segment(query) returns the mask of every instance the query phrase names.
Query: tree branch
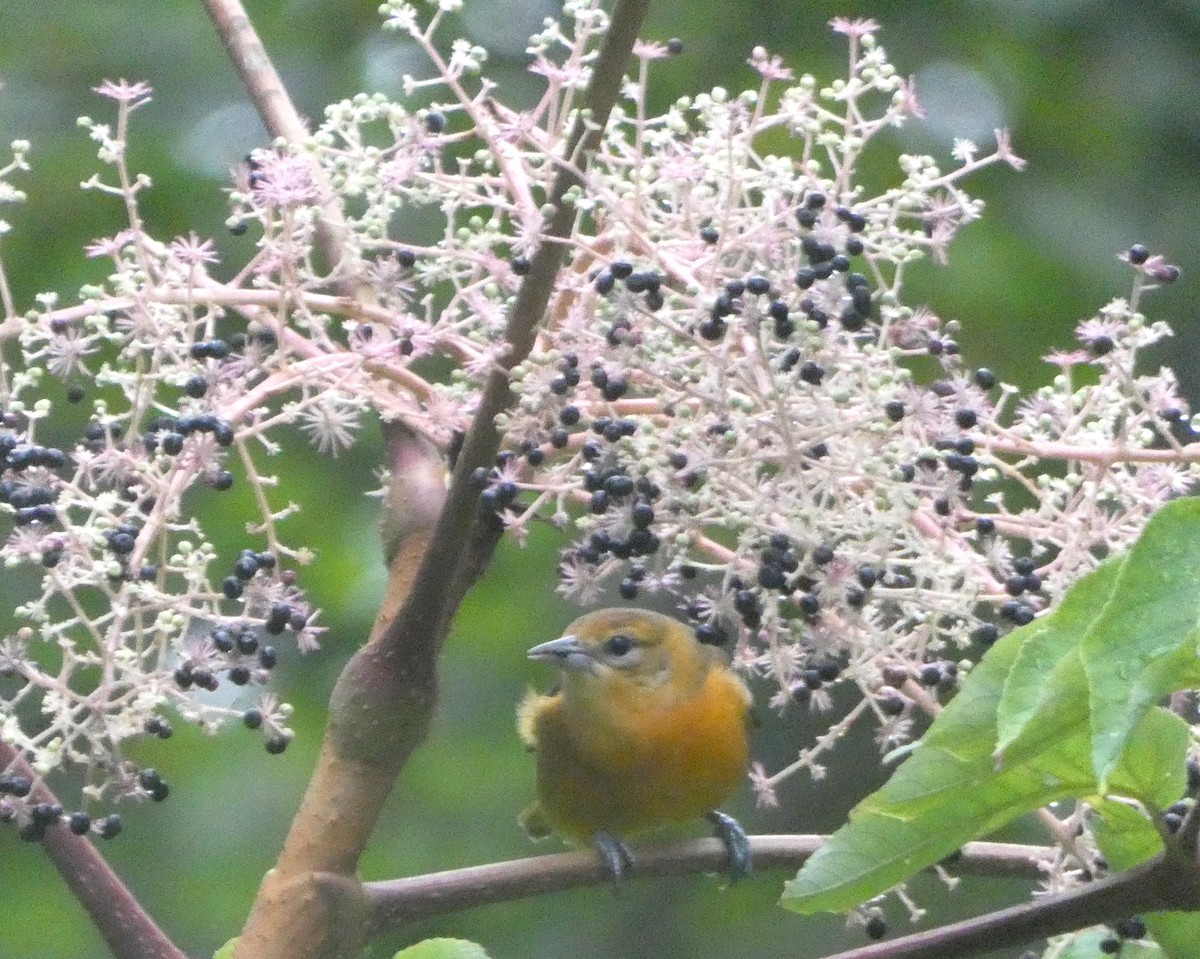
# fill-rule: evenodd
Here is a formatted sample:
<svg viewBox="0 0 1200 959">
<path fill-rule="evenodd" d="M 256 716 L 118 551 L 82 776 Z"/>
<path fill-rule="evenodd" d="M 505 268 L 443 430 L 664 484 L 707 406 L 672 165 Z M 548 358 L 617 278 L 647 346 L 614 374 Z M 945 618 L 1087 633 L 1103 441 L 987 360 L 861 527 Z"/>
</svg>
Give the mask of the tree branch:
<svg viewBox="0 0 1200 959">
<path fill-rule="evenodd" d="M 392 588 L 370 640 L 347 664 L 331 697 L 329 723 L 318 764 L 277 865 L 266 878 L 234 955 L 239 959 L 328 959 L 357 952 L 367 928 L 359 921 L 363 898 L 354 871 L 394 782 L 413 750 L 423 741 L 436 696 L 438 657 L 451 620 L 463 593 L 484 566 L 495 538 L 488 527 L 480 533 L 479 490 L 471 479 L 476 468 L 492 466 L 501 442 L 494 418 L 511 404 L 508 371 L 528 355 L 547 310 L 576 215 L 567 193 L 581 182 L 580 169 L 564 164 L 556 174 L 546 203 L 552 210 L 542 232 L 542 239 L 510 310 L 504 338 L 508 349 L 488 378 L 427 547 L 425 524 L 420 524 L 421 559 L 417 565 L 415 548 L 391 563 Z M 565 144 L 565 155 L 584 164 L 594 150 L 619 93 L 626 66 L 649 0 L 618 0 L 585 96 L 585 104 Z"/>
<path fill-rule="evenodd" d="M 89 839 L 75 834 L 60 823 L 48 828 L 41 842 L 46 853 L 72 894 L 84 909 L 116 959 L 187 959 L 154 922 Z M 31 797 L 36 803 L 57 803 L 57 799 L 19 754 L 0 740 L 0 767 L 30 778 L 34 784 Z"/>
<path fill-rule="evenodd" d="M 1069 891 L 921 933 L 839 953 L 825 959 L 954 959 L 1026 944 L 1060 934 L 1146 912 L 1200 909 L 1200 873 L 1194 845 L 1188 853 L 1173 842 L 1166 852 L 1145 863 L 1105 879 Z"/>
<path fill-rule="evenodd" d="M 302 143 L 309 133 L 240 0 L 202 0 L 232 62 L 238 71 L 265 127 L 271 135 L 294 145 Z M 334 200 L 331 187 L 323 169 L 314 162 L 312 173 L 322 195 L 328 198 L 322 209 L 323 217 L 318 226 L 318 243 L 331 268 L 342 263 L 347 253 L 345 223 L 341 208 Z"/>
<path fill-rule="evenodd" d="M 390 933 L 409 922 L 478 906 L 588 886 L 611 884 L 612 877 L 592 851 L 575 851 L 365 884 L 370 910 L 370 938 Z M 717 839 L 699 839 L 682 842 L 635 848 L 634 878 L 723 871 L 727 867 L 728 849 Z M 953 870 L 967 874 L 1032 879 L 1041 878 L 1039 863 L 1053 852 L 1045 847 L 998 843 L 973 842 L 966 845 Z M 755 870 L 798 869 L 828 837 L 817 835 L 762 835 L 749 837 Z"/>
<path fill-rule="evenodd" d="M 281 137 L 292 143 L 300 143 L 307 135 L 308 131 L 294 106 L 284 85 L 240 0 L 202 0 L 232 62 L 238 71 L 265 125 L 273 136 Z"/>
<path fill-rule="evenodd" d="M 411 648 L 416 637 L 424 637 L 429 647 L 427 655 L 435 652 L 452 611 L 444 584 L 447 571 L 457 569 L 463 559 L 465 546 L 475 521 L 479 490 L 472 484 L 472 474 L 477 467 L 491 467 L 501 441 L 494 420 L 512 403 L 508 385 L 508 372 L 528 355 L 546 313 L 576 214 L 573 206 L 565 201 L 569 190 L 581 184 L 581 171 L 568 163 L 559 168 L 546 203 L 553 211 L 542 232 L 543 240 L 532 257 L 530 269 L 509 312 L 505 335 L 508 351 L 487 380 L 478 409 L 459 456 L 432 546 L 423 560 L 407 604 L 381 638 L 390 644 L 404 642 Z M 628 59 L 650 0 L 618 0 L 584 99 L 585 109 L 579 114 L 563 150 L 563 157 L 585 160 L 594 152 L 619 92 Z"/>
</svg>

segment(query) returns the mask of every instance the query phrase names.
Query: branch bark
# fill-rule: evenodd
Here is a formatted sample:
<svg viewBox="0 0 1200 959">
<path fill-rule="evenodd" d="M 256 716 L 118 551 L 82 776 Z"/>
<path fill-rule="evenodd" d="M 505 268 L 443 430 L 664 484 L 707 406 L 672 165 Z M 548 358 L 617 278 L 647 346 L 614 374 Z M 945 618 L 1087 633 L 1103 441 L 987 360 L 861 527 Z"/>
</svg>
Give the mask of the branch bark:
<svg viewBox="0 0 1200 959">
<path fill-rule="evenodd" d="M 405 535 L 391 564 L 389 592 L 370 641 L 349 661 L 336 686 L 330 703 L 330 719 L 318 764 L 276 867 L 266 877 L 234 955 L 239 959 L 331 959 L 356 953 L 367 936 L 369 904 L 354 871 L 393 784 L 414 749 L 423 741 L 436 697 L 437 663 L 450 622 L 463 595 L 483 568 L 499 533 L 494 517 L 480 516 L 473 471 L 493 464 L 501 439 L 494 420 L 511 402 L 507 373 L 528 355 L 545 316 L 577 214 L 567 198 L 597 144 L 619 92 L 628 59 L 648 6 L 648 0 L 618 0 L 583 102 L 562 153 L 582 166 L 560 165 L 546 201 L 551 210 L 542 230 L 542 239 L 510 311 L 506 328 L 507 351 L 489 376 L 435 523 L 426 508 L 404 522 Z M 254 33 L 236 0 L 204 0 L 231 20 L 214 20 L 244 75 L 271 76 L 261 65 L 266 52 L 246 38 Z M 278 97 L 270 84 L 260 102 L 277 106 Z"/>
<path fill-rule="evenodd" d="M 391 934 L 408 922 L 479 906 L 588 886 L 611 884 L 611 875 L 591 850 L 553 854 L 386 881 L 367 883 L 365 887 L 370 909 L 370 938 Z M 729 850 L 715 838 L 635 848 L 634 878 L 725 871 Z M 998 843 L 969 842 L 951 868 L 957 873 L 1033 880 L 1042 877 L 1039 861 L 1049 858 L 1054 851 L 1045 847 Z M 763 835 L 749 837 L 756 871 L 798 869 L 828 837 L 817 835 Z"/>
<path fill-rule="evenodd" d="M 62 824 L 50 826 L 40 844 L 70 891 L 86 912 L 116 959 L 187 959 L 155 923 L 87 837 L 75 835 Z M 56 803 L 57 799 L 15 750 L 0 740 L 0 768 L 29 777 L 34 783 L 31 798 L 38 803 Z"/>
<path fill-rule="evenodd" d="M 1025 945 L 1042 939 L 1143 913 L 1162 911 L 1192 911 L 1200 909 L 1200 864 L 1194 837 L 1173 837 L 1165 852 L 1136 867 L 1076 889 L 917 934 L 831 955 L 825 959 L 955 959 Z"/>
<path fill-rule="evenodd" d="M 241 77 L 265 127 L 274 138 L 281 138 L 291 144 L 299 144 L 305 139 L 309 131 L 293 103 L 275 67 L 240 0 L 202 0 L 230 58 Z M 314 165 L 313 174 L 322 191 L 322 195 L 329 197 L 323 208 L 323 218 L 318 230 L 318 243 L 331 268 L 343 263 L 347 253 L 345 223 L 341 208 L 332 198 L 332 191 L 323 170 Z M 343 269 L 343 275 L 352 272 Z"/>
</svg>

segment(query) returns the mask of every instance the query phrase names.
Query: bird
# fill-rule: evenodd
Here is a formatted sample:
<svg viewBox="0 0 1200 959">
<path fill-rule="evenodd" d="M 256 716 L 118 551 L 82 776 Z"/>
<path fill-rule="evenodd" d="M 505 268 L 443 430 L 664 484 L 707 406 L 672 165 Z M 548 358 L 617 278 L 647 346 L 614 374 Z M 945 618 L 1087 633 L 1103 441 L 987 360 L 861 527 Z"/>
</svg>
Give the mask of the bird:
<svg viewBox="0 0 1200 959">
<path fill-rule="evenodd" d="M 536 758 L 537 799 L 518 819 L 532 839 L 556 834 L 572 846 L 594 845 L 614 880 L 621 880 L 634 866 L 625 836 L 702 817 L 708 819 L 728 851 L 731 880 L 747 877 L 751 868 L 750 844 L 739 822 L 718 809 L 745 774 L 748 757 L 747 725 L 752 697 L 744 682 L 726 665 L 719 650 L 700 642 L 689 627 L 668 616 L 644 610 L 617 608 L 591 612 L 572 622 L 562 637 L 531 647 L 528 658 L 559 667 L 561 684 L 548 694 L 530 690 L 518 708 L 518 732 Z"/>
</svg>

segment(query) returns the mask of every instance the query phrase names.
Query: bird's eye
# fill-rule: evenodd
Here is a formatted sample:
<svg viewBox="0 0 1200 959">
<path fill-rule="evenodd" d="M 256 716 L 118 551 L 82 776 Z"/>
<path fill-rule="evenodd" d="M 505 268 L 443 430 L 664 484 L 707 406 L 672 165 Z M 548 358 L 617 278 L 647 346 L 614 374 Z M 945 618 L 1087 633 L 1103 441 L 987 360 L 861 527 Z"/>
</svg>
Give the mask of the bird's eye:
<svg viewBox="0 0 1200 959">
<path fill-rule="evenodd" d="M 635 642 L 630 636 L 623 634 L 615 634 L 604 643 L 604 649 L 607 654 L 618 658 L 623 657 L 629 653 L 635 646 Z"/>
</svg>

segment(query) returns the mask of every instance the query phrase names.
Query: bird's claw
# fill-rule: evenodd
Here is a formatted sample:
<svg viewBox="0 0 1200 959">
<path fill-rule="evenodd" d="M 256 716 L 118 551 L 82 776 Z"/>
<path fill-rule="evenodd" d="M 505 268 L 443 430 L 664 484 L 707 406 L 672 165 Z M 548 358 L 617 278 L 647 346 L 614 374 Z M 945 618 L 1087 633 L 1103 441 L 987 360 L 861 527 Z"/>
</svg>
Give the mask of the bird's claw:
<svg viewBox="0 0 1200 959">
<path fill-rule="evenodd" d="M 605 830 L 597 830 L 593 836 L 593 843 L 614 883 L 620 883 L 633 868 L 633 858 L 630 849 L 619 837 Z"/>
<path fill-rule="evenodd" d="M 752 854 L 749 840 L 743 828 L 734 818 L 715 809 L 705 816 L 713 824 L 716 837 L 722 842 L 728 852 L 729 858 L 729 874 L 731 883 L 750 876 L 752 869 Z"/>
</svg>

